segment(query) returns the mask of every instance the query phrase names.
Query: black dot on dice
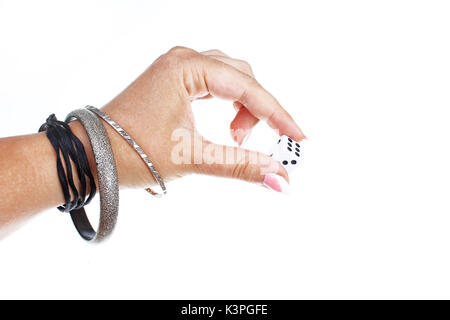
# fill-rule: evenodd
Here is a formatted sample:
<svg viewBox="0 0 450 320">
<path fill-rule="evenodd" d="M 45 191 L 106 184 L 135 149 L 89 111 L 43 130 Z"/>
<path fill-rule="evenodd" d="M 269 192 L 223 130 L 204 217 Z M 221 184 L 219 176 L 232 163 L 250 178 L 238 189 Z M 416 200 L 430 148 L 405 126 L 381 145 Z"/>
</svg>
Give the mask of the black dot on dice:
<svg viewBox="0 0 450 320">
<path fill-rule="evenodd" d="M 295 152 L 295 155 L 298 157 L 300 157 L 300 154 L 297 152 Z"/>
<path fill-rule="evenodd" d="M 281 163 L 284 165 L 287 165 L 288 163 L 289 162 L 285 160 Z"/>
<path fill-rule="evenodd" d="M 292 142 L 294 141 L 290 138 L 288 138 L 289 143 L 290 142 Z"/>
<path fill-rule="evenodd" d="M 272 157 L 273 155 L 274 154 L 270 154 L 269 157 Z"/>
<path fill-rule="evenodd" d="M 287 146 L 292 147 L 292 144 L 290 143 L 287 144 L 289 145 Z"/>
<path fill-rule="evenodd" d="M 296 143 L 296 145 L 299 149 L 300 147 L 299 143 Z"/>
<path fill-rule="evenodd" d="M 300 152 L 300 149 L 299 148 L 295 148 L 296 151 L 299 152 Z"/>
<path fill-rule="evenodd" d="M 279 144 L 281 141 L 281 139 L 279 139 L 277 143 Z"/>
<path fill-rule="evenodd" d="M 296 160 L 292 160 L 291 163 L 293 165 L 294 165 L 298 162 Z"/>
<path fill-rule="evenodd" d="M 286 148 L 290 151 L 292 151 L 292 149 L 290 147 Z"/>
</svg>

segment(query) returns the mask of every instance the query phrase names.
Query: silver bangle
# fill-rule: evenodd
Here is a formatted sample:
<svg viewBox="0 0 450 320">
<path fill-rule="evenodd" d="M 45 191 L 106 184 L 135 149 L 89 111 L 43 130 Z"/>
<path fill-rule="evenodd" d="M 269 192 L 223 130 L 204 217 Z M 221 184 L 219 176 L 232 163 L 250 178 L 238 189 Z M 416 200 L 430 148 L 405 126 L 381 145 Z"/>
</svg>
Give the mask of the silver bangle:
<svg viewBox="0 0 450 320">
<path fill-rule="evenodd" d="M 150 188 L 144 189 L 151 194 L 155 196 L 159 197 L 167 193 L 167 191 L 163 180 L 151 161 L 140 146 L 127 134 L 125 130 L 120 127 L 118 123 L 111 119 L 108 115 L 96 108 L 92 106 L 88 106 L 85 108 L 96 114 L 106 122 L 127 141 L 129 145 L 133 147 L 134 149 L 145 163 L 149 169 L 155 179 L 161 187 L 162 193 L 156 192 Z"/>
<path fill-rule="evenodd" d="M 117 170 L 109 138 L 103 125 L 96 115 L 89 111 L 84 109 L 78 109 L 68 114 L 65 122 L 70 122 L 75 120 L 79 120 L 85 129 L 91 144 L 97 166 L 98 186 L 100 197 L 100 219 L 97 233 L 92 227 L 85 213 L 83 208 L 71 212 L 72 219 L 77 230 L 84 239 L 88 241 L 99 242 L 108 237 L 112 232 L 116 224 L 118 214 L 119 202 L 119 187 Z"/>
</svg>

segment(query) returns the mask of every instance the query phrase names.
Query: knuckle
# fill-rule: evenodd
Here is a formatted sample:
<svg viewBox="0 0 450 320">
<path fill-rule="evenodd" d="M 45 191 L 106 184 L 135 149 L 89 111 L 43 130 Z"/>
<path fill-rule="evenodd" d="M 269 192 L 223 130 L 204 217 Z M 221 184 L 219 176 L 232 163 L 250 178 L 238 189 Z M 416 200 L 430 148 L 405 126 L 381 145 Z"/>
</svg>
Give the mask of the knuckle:
<svg viewBox="0 0 450 320">
<path fill-rule="evenodd" d="M 226 55 L 225 53 L 220 50 L 216 49 L 211 49 L 213 50 L 209 50 L 210 53 L 216 55 Z"/>
<path fill-rule="evenodd" d="M 270 124 L 276 123 L 277 117 L 278 117 L 278 113 L 275 111 L 272 112 L 267 116 L 267 120 L 266 121 Z"/>
<path fill-rule="evenodd" d="M 196 53 L 197 55 L 196 51 L 193 50 L 185 47 L 179 46 L 177 46 L 172 48 L 167 52 L 166 56 L 170 58 L 174 58 L 178 60 L 181 59 L 185 59 L 194 56 Z"/>
<path fill-rule="evenodd" d="M 253 76 L 254 73 L 252 68 L 250 64 L 248 62 L 247 65 L 249 71 Z"/>
<path fill-rule="evenodd" d="M 171 48 L 168 53 L 173 55 L 177 55 L 186 53 L 190 51 L 191 50 L 187 48 L 182 46 L 176 46 L 172 48 Z"/>
<path fill-rule="evenodd" d="M 242 92 L 238 100 L 240 102 L 245 106 L 249 105 L 248 104 L 249 97 L 250 93 L 260 89 L 261 87 L 254 77 L 250 76 L 251 75 L 244 74 L 245 77 L 247 82 L 245 87 Z"/>
<path fill-rule="evenodd" d="M 185 47 L 179 46 L 174 46 L 176 47 L 171 48 L 166 54 L 162 56 L 162 60 L 167 64 L 172 65 L 177 65 L 195 57 L 196 52 L 193 50 Z"/>
<path fill-rule="evenodd" d="M 245 106 L 247 106 L 248 96 L 248 90 L 244 89 L 238 100 L 241 103 Z"/>
<path fill-rule="evenodd" d="M 234 166 L 232 172 L 232 178 L 239 179 L 245 179 L 247 171 L 248 171 L 250 165 L 249 161 L 242 161 L 244 162 L 236 163 Z"/>
<path fill-rule="evenodd" d="M 251 69 L 251 67 L 250 63 L 246 62 L 248 61 L 243 60 L 239 60 L 240 63 L 244 66 L 249 69 Z"/>
<path fill-rule="evenodd" d="M 253 71 L 251 66 L 248 62 L 244 60 L 236 59 L 236 60 L 242 71 L 244 71 L 249 75 L 253 76 Z"/>
</svg>

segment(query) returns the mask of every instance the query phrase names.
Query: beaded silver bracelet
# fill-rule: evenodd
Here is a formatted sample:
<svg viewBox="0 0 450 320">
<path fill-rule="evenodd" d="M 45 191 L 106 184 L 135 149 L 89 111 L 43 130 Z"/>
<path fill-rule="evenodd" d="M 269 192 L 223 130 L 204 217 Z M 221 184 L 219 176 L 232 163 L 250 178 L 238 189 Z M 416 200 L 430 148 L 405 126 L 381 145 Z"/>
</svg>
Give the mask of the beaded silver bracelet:
<svg viewBox="0 0 450 320">
<path fill-rule="evenodd" d="M 119 189 L 118 176 L 115 162 L 109 139 L 105 129 L 102 123 L 95 114 L 88 110 L 84 109 L 78 109 L 68 114 L 66 122 L 79 120 L 84 128 L 90 141 L 97 166 L 98 186 L 100 197 L 100 219 L 97 233 L 92 227 L 83 208 L 71 211 L 71 216 L 74 224 L 77 230 L 83 239 L 94 242 L 99 242 L 107 238 L 112 232 L 116 224 L 117 220 L 119 204 Z"/>
<path fill-rule="evenodd" d="M 124 129 L 120 127 L 120 125 L 113 120 L 106 114 L 100 110 L 92 106 L 87 106 L 86 109 L 93 112 L 101 118 L 106 122 L 127 141 L 128 144 L 134 148 L 134 149 L 145 163 L 149 169 L 155 179 L 160 186 L 163 193 L 156 192 L 150 188 L 146 188 L 145 190 L 154 196 L 160 197 L 167 192 L 164 182 L 161 177 L 159 173 L 154 166 L 152 162 L 142 149 L 127 133 Z"/>
</svg>

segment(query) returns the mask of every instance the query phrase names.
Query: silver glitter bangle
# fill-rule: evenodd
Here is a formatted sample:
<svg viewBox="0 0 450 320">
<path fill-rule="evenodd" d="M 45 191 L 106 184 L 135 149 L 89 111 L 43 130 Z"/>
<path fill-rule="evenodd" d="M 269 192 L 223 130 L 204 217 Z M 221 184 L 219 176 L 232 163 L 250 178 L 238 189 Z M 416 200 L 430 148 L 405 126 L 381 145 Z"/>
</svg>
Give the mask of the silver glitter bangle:
<svg viewBox="0 0 450 320">
<path fill-rule="evenodd" d="M 106 122 L 127 141 L 129 145 L 133 147 L 134 149 L 145 163 L 149 169 L 155 179 L 161 187 L 162 193 L 158 193 L 150 188 L 144 189 L 151 194 L 155 196 L 160 197 L 167 192 L 165 185 L 159 173 L 154 166 L 152 162 L 142 149 L 119 125 L 106 114 L 98 109 L 92 106 L 88 106 L 85 108 L 96 114 L 100 117 Z"/>
<path fill-rule="evenodd" d="M 92 227 L 87 217 L 83 208 L 71 212 L 72 219 L 77 230 L 84 239 L 88 241 L 99 242 L 108 237 L 112 232 L 115 226 L 117 220 L 119 204 L 119 189 L 118 178 L 115 161 L 108 136 L 103 125 L 96 115 L 89 111 L 84 109 L 78 109 L 68 114 L 66 122 L 79 120 L 85 129 L 91 144 L 97 166 L 98 186 L 100 197 L 100 219 L 97 233 Z"/>
</svg>

